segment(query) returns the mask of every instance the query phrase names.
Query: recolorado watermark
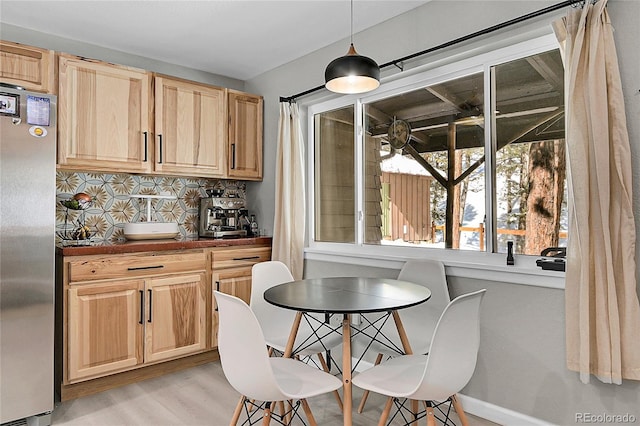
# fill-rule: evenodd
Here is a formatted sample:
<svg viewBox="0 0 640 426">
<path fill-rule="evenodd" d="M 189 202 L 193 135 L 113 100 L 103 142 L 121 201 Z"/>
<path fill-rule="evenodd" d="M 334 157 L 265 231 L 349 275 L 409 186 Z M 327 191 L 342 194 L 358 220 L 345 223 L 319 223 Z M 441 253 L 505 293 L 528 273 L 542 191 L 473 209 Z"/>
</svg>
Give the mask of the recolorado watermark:
<svg viewBox="0 0 640 426">
<path fill-rule="evenodd" d="M 618 423 L 636 423 L 637 419 L 635 415 L 627 413 L 623 414 L 609 414 L 605 413 L 599 414 L 583 412 L 584 413 L 575 413 L 575 419 L 576 423 L 587 423 L 600 424 L 607 423 L 605 424 Z"/>
</svg>

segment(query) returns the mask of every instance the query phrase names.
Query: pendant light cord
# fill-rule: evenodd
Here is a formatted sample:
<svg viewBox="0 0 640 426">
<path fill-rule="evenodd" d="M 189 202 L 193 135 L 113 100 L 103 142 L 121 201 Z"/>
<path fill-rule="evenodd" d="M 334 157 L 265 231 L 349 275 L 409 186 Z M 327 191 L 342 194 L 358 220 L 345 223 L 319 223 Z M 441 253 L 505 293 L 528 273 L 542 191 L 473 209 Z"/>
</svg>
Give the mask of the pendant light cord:
<svg viewBox="0 0 640 426">
<path fill-rule="evenodd" d="M 353 0 L 351 0 L 351 7 L 350 20 L 351 18 L 350 27 L 350 44 L 353 45 Z"/>
</svg>

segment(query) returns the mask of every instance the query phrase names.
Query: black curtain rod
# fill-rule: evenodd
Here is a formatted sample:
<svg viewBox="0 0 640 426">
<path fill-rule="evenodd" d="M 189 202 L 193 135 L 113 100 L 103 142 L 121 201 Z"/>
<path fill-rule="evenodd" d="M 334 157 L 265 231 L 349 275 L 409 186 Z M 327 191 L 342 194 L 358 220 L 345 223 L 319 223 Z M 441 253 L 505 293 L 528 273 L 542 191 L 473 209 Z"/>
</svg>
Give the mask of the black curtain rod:
<svg viewBox="0 0 640 426">
<path fill-rule="evenodd" d="M 484 35 L 504 28 L 560 9 L 569 6 L 577 4 L 583 4 L 585 0 L 566 0 L 564 1 L 547 7 L 521 16 L 495 25 L 467 35 L 436 46 L 410 55 L 405 56 L 383 64 L 378 67 L 381 69 L 391 66 L 397 66 L 397 64 L 423 55 L 467 41 L 476 37 Z M 287 97 L 280 97 L 280 102 L 293 102 L 298 98 L 318 91 L 324 88 L 324 84 Z"/>
</svg>

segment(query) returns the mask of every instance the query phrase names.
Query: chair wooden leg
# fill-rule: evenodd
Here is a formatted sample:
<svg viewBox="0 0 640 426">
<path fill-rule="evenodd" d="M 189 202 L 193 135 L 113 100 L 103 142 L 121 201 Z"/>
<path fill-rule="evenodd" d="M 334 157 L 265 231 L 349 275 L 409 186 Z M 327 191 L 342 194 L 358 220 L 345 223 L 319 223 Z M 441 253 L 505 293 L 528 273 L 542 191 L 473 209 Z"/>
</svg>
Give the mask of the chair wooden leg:
<svg viewBox="0 0 640 426">
<path fill-rule="evenodd" d="M 263 417 L 262 426 L 269 426 L 271 418 L 271 404 L 270 402 L 266 402 L 264 410 Z"/>
<path fill-rule="evenodd" d="M 457 398 L 456 395 L 451 395 L 450 399 L 459 418 L 461 422 L 462 426 L 468 426 L 469 424 L 467 417 L 465 413 L 461 404 Z"/>
<path fill-rule="evenodd" d="M 321 352 L 317 354 L 319 359 L 319 360 L 322 367 L 325 372 L 330 373 L 328 366 Z M 336 400 L 341 411 L 343 411 L 343 407 L 342 400 L 338 391 L 334 389 L 333 393 Z"/>
<path fill-rule="evenodd" d="M 360 415 L 363 411 L 369 394 L 369 391 L 365 390 L 361 399 L 361 401 L 358 407 L 357 411 Z M 380 364 L 381 361 L 383 357 L 383 353 L 379 353 L 375 361 L 374 366 Z"/>
<path fill-rule="evenodd" d="M 244 405 L 245 400 L 245 396 L 241 396 L 239 401 L 237 405 L 230 423 L 230 426 L 236 426 L 242 411 L 242 409 Z"/>
<path fill-rule="evenodd" d="M 317 424 L 308 404 L 306 400 L 307 399 L 302 399 L 301 401 L 303 409 L 310 424 L 310 426 L 317 426 Z"/>
<path fill-rule="evenodd" d="M 278 404 L 278 408 L 280 412 L 281 418 L 284 418 L 286 412 L 285 410 L 285 406 L 283 401 L 279 401 Z"/>
<path fill-rule="evenodd" d="M 436 426 L 436 423 L 434 411 L 431 403 L 427 402 L 426 412 L 427 422 L 427 426 Z"/>
<path fill-rule="evenodd" d="M 411 400 L 411 406 L 412 414 L 413 418 L 412 425 L 416 425 L 418 424 L 417 417 L 419 409 L 419 401 L 417 400 Z"/>
<path fill-rule="evenodd" d="M 287 411 L 284 417 L 284 422 L 286 425 L 290 425 L 292 420 L 292 415 L 291 415 L 293 408 L 293 401 L 291 400 L 287 400 L 286 403 Z"/>
<path fill-rule="evenodd" d="M 381 414 L 378 424 L 378 426 L 384 426 L 389 416 L 393 403 L 393 398 L 389 397 Z"/>
</svg>

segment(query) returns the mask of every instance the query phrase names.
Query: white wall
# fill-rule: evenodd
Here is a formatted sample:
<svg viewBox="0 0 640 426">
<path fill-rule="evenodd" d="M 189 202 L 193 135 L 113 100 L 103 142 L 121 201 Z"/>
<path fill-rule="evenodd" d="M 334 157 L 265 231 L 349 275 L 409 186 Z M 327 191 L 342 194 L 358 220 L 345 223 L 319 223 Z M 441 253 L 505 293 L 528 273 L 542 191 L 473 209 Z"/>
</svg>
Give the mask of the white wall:
<svg viewBox="0 0 640 426">
<path fill-rule="evenodd" d="M 86 43 L 28 29 L 9 24 L 3 23 L 0 26 L 0 39 L 6 40 L 80 56 L 143 69 L 149 71 L 160 73 L 199 82 L 239 90 L 244 90 L 244 81 L 189 68 L 152 59 L 134 55 Z"/>
<path fill-rule="evenodd" d="M 609 414 L 634 414 L 640 422 L 640 382 L 626 381 L 620 386 L 600 384 L 595 379 L 590 385 L 582 385 L 576 373 L 566 370 L 564 356 L 564 292 L 560 290 L 522 286 L 509 283 L 449 277 L 449 282 L 453 296 L 480 288 L 489 289 L 483 308 L 482 321 L 483 333 L 477 371 L 463 394 L 512 410 L 558 424 L 574 424 L 576 413 Z M 558 2 L 515 1 L 434 1 L 354 36 L 354 42 L 360 54 L 373 57 L 380 64 L 442 43 L 545 7 Z M 246 82 L 246 90 L 261 94 L 265 97 L 264 143 L 265 163 L 264 182 L 248 184 L 248 198 L 255 198 L 263 227 L 268 227 L 274 214 L 274 169 L 280 96 L 289 96 L 322 84 L 324 68 L 332 59 L 345 53 L 349 43 L 345 39 Z M 634 170 L 634 207 L 637 229 L 640 229 L 640 52 L 637 45 L 640 35 L 640 0 L 609 0 L 608 7 L 614 27 L 625 98 Z M 326 275 L 328 270 L 335 275 L 395 276 L 398 271 L 308 260 L 304 269 L 307 277 Z M 536 19 L 536 23 L 526 24 L 501 33 L 498 38 L 516 37 L 524 31 L 535 31 L 539 23 L 547 25 L 564 11 Z M 318 94 L 297 100 L 302 107 L 310 99 L 332 96 L 322 89 Z"/>
</svg>

